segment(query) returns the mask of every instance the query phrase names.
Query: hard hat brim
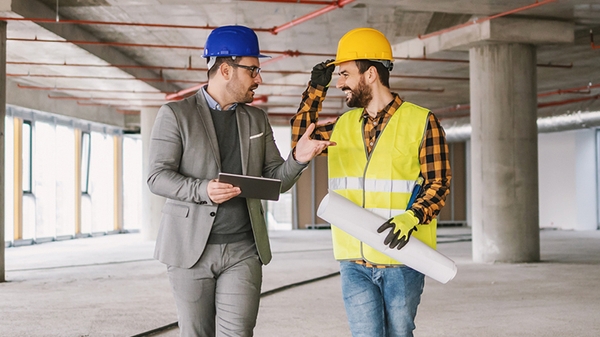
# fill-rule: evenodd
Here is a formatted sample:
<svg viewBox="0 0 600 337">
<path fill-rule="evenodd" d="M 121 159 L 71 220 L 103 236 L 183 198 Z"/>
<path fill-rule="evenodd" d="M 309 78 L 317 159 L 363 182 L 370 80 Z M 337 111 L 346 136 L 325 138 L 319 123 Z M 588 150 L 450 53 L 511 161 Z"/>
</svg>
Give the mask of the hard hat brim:
<svg viewBox="0 0 600 337">
<path fill-rule="evenodd" d="M 247 57 L 266 58 L 272 58 L 272 56 L 264 55 L 265 54 L 261 54 L 257 55 L 214 55 L 210 56 L 202 55 L 203 58 L 216 57 Z"/>
</svg>

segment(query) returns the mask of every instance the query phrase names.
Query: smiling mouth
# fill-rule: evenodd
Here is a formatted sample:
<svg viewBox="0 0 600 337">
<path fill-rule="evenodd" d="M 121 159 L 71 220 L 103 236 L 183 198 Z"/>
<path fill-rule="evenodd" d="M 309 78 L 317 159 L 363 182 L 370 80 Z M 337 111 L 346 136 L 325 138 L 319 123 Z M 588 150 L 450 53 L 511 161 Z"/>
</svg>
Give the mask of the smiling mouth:
<svg viewBox="0 0 600 337">
<path fill-rule="evenodd" d="M 346 96 L 347 100 L 352 94 L 352 90 L 348 87 L 344 87 L 340 89 Z"/>
</svg>

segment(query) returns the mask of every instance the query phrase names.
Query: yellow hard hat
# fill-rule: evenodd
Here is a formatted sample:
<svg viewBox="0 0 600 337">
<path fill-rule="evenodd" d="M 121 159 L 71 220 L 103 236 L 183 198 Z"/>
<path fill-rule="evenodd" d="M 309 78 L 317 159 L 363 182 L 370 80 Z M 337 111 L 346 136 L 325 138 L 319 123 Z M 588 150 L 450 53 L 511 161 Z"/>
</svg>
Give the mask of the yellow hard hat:
<svg viewBox="0 0 600 337">
<path fill-rule="evenodd" d="M 337 65 L 344 62 L 355 60 L 367 59 L 370 60 L 382 60 L 393 61 L 391 46 L 388 40 L 380 31 L 370 28 L 357 28 L 348 32 L 339 40 L 335 62 L 329 63 Z"/>
</svg>

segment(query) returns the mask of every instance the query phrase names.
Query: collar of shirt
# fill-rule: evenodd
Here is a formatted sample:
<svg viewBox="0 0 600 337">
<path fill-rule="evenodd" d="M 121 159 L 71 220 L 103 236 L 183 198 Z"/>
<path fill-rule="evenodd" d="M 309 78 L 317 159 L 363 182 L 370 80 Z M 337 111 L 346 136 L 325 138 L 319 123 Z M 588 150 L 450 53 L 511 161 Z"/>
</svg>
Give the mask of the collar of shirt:
<svg viewBox="0 0 600 337">
<path fill-rule="evenodd" d="M 380 118 L 384 116 L 386 114 L 390 116 L 392 116 L 398 108 L 399 108 L 403 101 L 402 100 L 397 93 L 393 93 L 391 94 L 395 97 L 394 98 L 387 106 L 377 113 L 376 117 L 374 118 Z M 368 119 L 371 118 L 365 108 L 360 118 L 360 120 Z"/>
<path fill-rule="evenodd" d="M 206 90 L 206 89 L 208 85 L 206 85 L 201 88 L 201 90 L 208 104 L 211 109 L 216 110 L 222 111 L 223 110 L 219 103 L 210 96 Z M 231 105 L 231 106 L 228 110 L 235 110 L 237 106 L 237 102 Z"/>
</svg>

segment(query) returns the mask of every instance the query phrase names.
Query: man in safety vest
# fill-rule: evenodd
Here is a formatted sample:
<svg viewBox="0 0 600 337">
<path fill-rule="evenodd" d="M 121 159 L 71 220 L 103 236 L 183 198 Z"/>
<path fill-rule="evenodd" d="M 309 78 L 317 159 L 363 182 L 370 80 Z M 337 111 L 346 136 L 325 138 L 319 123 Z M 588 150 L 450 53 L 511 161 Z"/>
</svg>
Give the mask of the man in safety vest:
<svg viewBox="0 0 600 337">
<path fill-rule="evenodd" d="M 338 146 L 327 148 L 328 160 L 329 188 L 360 206 L 388 219 L 377 231 L 382 234 L 382 241 L 391 248 L 402 249 L 412 235 L 433 248 L 436 246 L 436 217 L 442 207 L 449 192 L 451 173 L 445 134 L 438 120 L 429 110 L 402 100 L 398 94 L 390 91 L 389 79 L 393 59 L 390 43 L 380 31 L 368 28 L 357 28 L 345 34 L 339 41 L 336 59 L 320 63 L 313 68 L 309 85 L 303 95 L 299 111 L 292 119 L 292 147 L 296 144 L 311 123 L 318 123 L 318 113 L 325 98 L 335 67 L 339 66 L 339 78 L 335 86 L 345 92 L 347 106 L 355 109 L 346 112 L 334 121 L 318 125 L 313 135 L 313 139 L 333 141 Z M 424 284 L 424 275 L 383 254 L 332 225 L 332 235 L 335 258 L 340 261 L 342 291 L 352 336 L 413 336 L 414 321 Z M 415 201 L 408 205 L 415 186 L 422 182 L 422 187 Z"/>
</svg>

